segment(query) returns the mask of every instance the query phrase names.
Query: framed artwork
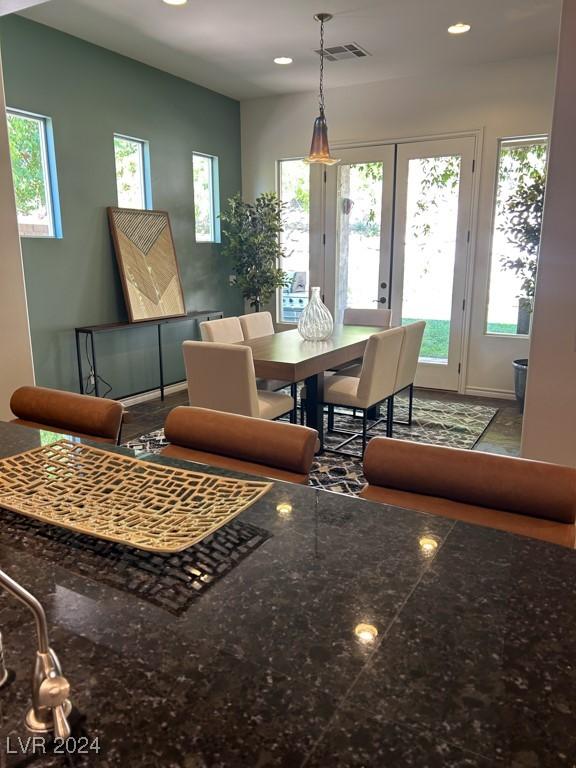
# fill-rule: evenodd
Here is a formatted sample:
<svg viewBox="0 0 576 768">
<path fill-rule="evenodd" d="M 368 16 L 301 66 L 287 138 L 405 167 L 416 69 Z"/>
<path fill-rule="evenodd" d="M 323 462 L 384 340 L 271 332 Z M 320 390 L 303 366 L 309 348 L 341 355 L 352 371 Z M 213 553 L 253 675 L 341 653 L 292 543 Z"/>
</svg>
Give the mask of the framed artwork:
<svg viewBox="0 0 576 768">
<path fill-rule="evenodd" d="M 180 276 L 169 219 L 168 212 L 108 207 L 108 217 L 130 322 L 138 322 L 186 315 L 186 310 Z"/>
</svg>

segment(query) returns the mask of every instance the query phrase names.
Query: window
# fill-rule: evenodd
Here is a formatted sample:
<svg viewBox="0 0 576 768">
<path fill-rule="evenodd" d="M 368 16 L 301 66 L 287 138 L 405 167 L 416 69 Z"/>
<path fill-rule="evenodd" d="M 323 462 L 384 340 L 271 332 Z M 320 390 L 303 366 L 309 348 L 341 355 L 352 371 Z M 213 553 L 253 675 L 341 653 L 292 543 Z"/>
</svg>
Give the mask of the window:
<svg viewBox="0 0 576 768">
<path fill-rule="evenodd" d="M 20 235 L 26 237 L 61 237 L 61 230 L 51 121 L 47 118 L 26 113 L 8 110 L 7 114 L 9 143 L 19 229 Z"/>
<path fill-rule="evenodd" d="M 282 289 L 279 316 L 281 322 L 296 323 L 308 302 L 309 288 L 309 230 L 310 208 L 310 166 L 300 159 L 284 160 L 279 162 L 279 176 L 278 183 L 280 200 L 285 204 L 281 242 L 285 255 L 280 266 L 288 273 L 289 285 Z"/>
<path fill-rule="evenodd" d="M 220 231 L 218 218 L 219 212 L 218 163 L 218 158 L 198 153 L 193 153 L 193 174 L 195 221 L 195 238 L 197 242 L 220 242 Z"/>
<path fill-rule="evenodd" d="M 152 201 L 149 168 L 149 155 L 148 142 L 115 134 L 114 139 L 115 162 L 118 206 L 123 208 L 146 209 L 152 208 Z"/>
<path fill-rule="evenodd" d="M 493 231 L 490 282 L 486 329 L 488 334 L 513 335 L 526 335 L 530 333 L 533 300 L 544 198 L 547 155 L 547 141 L 545 137 L 536 137 L 531 139 L 515 140 L 503 140 L 500 144 L 497 179 L 496 206 Z"/>
</svg>

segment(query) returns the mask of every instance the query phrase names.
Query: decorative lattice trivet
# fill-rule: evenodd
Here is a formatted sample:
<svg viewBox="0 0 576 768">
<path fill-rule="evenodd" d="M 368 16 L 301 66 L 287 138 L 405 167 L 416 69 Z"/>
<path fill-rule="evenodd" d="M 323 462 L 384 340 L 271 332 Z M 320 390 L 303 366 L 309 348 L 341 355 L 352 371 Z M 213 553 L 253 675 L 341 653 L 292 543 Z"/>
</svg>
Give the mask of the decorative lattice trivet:
<svg viewBox="0 0 576 768">
<path fill-rule="evenodd" d="M 87 445 L 62 440 L 53 444 L 0 460 L 0 506 L 53 525 L 153 552 L 173 553 L 183 551 L 220 528 L 254 503 L 271 488 L 272 483 L 243 480 L 191 471 L 144 461 Z"/>
<path fill-rule="evenodd" d="M 1 513 L 2 538 L 11 548 L 25 552 L 27 556 L 47 561 L 61 568 L 143 600 L 178 616 L 185 612 L 196 599 L 217 583 L 270 538 L 270 532 L 240 519 L 235 519 L 198 543 L 182 552 L 159 554 L 88 536 L 4 510 Z"/>
</svg>

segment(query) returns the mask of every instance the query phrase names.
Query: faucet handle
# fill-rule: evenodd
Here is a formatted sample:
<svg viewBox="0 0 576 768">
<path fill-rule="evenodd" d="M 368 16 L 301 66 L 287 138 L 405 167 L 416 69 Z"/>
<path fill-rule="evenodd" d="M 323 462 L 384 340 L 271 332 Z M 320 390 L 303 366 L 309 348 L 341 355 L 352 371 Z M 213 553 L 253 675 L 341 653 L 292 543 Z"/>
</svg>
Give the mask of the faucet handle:
<svg viewBox="0 0 576 768">
<path fill-rule="evenodd" d="M 70 726 L 67 717 L 66 717 L 64 704 L 59 704 L 53 708 L 52 713 L 53 714 L 54 730 L 55 737 L 64 741 L 70 736 L 71 732 Z"/>
<path fill-rule="evenodd" d="M 71 708 L 68 699 L 70 692 L 70 685 L 66 678 L 53 672 L 48 677 L 44 678 L 40 686 L 39 693 L 39 705 L 42 709 L 46 709 L 51 711 L 55 736 L 60 739 L 65 740 L 69 737 L 71 732 L 67 717 Z"/>
</svg>

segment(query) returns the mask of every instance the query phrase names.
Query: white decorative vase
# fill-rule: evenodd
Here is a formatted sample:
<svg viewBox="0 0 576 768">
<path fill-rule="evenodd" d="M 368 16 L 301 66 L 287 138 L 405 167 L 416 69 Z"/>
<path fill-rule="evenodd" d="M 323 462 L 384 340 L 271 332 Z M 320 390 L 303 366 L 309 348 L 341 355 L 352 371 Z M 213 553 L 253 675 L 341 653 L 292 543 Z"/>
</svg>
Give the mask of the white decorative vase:
<svg viewBox="0 0 576 768">
<path fill-rule="evenodd" d="M 298 330 L 303 339 L 310 341 L 318 341 L 327 339 L 332 335 L 334 326 L 333 319 L 328 309 L 321 300 L 319 287 L 312 287 L 310 300 L 300 316 L 298 323 Z"/>
</svg>

